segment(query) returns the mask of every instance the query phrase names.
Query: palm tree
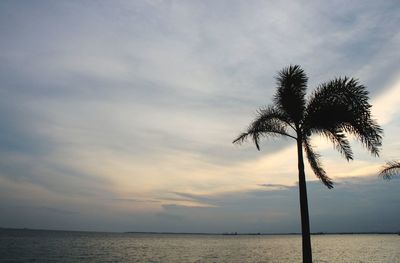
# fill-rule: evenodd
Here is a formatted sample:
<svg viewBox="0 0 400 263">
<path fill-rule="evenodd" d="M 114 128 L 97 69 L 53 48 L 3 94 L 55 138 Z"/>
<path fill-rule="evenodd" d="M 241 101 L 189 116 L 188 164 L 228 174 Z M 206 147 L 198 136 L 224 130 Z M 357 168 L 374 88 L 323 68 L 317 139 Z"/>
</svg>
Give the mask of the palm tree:
<svg viewBox="0 0 400 263">
<path fill-rule="evenodd" d="M 303 147 L 309 163 L 314 173 L 328 189 L 333 188 L 333 181 L 327 175 L 320 162 L 320 155 L 314 151 L 310 139 L 311 134 L 316 134 L 324 136 L 330 140 L 334 146 L 344 157 L 348 161 L 354 159 L 347 135 L 354 135 L 367 149 L 373 156 L 378 156 L 382 138 L 382 129 L 371 117 L 368 93 L 365 88 L 355 79 L 346 77 L 342 78 L 337 78 L 319 85 L 306 101 L 307 76 L 300 66 L 296 65 L 287 67 L 281 70 L 276 77 L 277 87 L 273 105 L 259 109 L 255 118 L 244 133 L 240 134 L 232 143 L 242 143 L 249 138 L 253 141 L 258 150 L 260 150 L 259 142 L 262 137 L 285 136 L 295 140 L 297 144 L 299 188 L 302 234 L 303 262 L 312 262 L 308 206 L 303 156 Z"/>
<path fill-rule="evenodd" d="M 389 180 L 394 176 L 400 174 L 400 161 L 389 161 L 391 162 L 387 162 L 385 166 L 384 165 L 381 171 L 380 170 L 380 175 L 384 177 L 382 178 Z"/>
</svg>

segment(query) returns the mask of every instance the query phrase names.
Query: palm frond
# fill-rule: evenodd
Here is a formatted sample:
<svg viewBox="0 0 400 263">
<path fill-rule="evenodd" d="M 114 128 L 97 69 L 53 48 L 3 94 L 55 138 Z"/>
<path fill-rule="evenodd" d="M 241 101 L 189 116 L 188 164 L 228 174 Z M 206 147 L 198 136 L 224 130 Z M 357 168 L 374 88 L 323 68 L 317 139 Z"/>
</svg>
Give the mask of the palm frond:
<svg viewBox="0 0 400 263">
<path fill-rule="evenodd" d="M 276 104 L 281 110 L 287 114 L 294 123 L 299 123 L 302 118 L 303 117 L 306 103 L 305 97 L 307 84 L 308 79 L 303 69 L 302 69 L 297 65 L 287 67 L 281 70 L 276 77 L 277 85 L 277 91 L 274 98 Z"/>
<path fill-rule="evenodd" d="M 375 120 L 367 118 L 362 118 L 353 123 L 345 123 L 342 127 L 345 131 L 356 136 L 357 139 L 368 149 L 371 154 L 375 156 L 379 156 L 379 151 L 382 144 L 382 137 L 383 131 L 381 127 L 377 123 Z"/>
<path fill-rule="evenodd" d="M 248 136 L 249 136 L 249 133 L 248 132 L 244 132 L 242 133 L 231 143 L 236 144 L 241 144 L 246 141 Z"/>
<path fill-rule="evenodd" d="M 345 157 L 347 161 L 353 160 L 353 152 L 350 145 L 345 133 L 341 129 L 337 128 L 326 128 L 324 129 L 310 129 L 312 130 L 308 132 L 310 133 L 316 133 L 321 135 L 329 139 L 333 144 L 336 150 L 337 150 Z"/>
<path fill-rule="evenodd" d="M 246 132 L 241 133 L 233 142 L 234 143 L 240 144 L 247 140 L 250 137 L 256 146 L 259 151 L 260 149 L 259 142 L 261 137 L 272 137 L 281 135 L 290 137 L 295 139 L 295 137 L 291 135 L 287 132 L 287 127 L 289 126 L 287 117 L 275 107 L 270 106 L 265 108 L 258 110 L 257 115 L 255 119 L 249 126 Z"/>
<path fill-rule="evenodd" d="M 358 83 L 356 79 L 344 77 L 346 78 L 338 78 L 320 85 L 312 95 L 306 108 L 305 118 L 303 123 L 304 129 L 310 131 L 315 130 L 322 131 L 326 130 L 330 133 L 340 135 L 340 133 L 348 133 L 354 135 L 373 155 L 378 156 L 380 147 L 382 143 L 382 130 L 371 115 L 368 93 L 364 86 Z M 343 146 L 347 147 L 348 143 L 346 139 Z M 338 149 L 345 153 L 344 148 L 340 147 Z M 327 137 L 334 141 L 339 142 L 334 138 Z M 350 156 L 345 156 L 348 160 Z"/>
<path fill-rule="evenodd" d="M 327 175 L 325 171 L 322 167 L 320 160 L 320 154 L 317 153 L 313 150 L 308 138 L 304 138 L 306 139 L 303 139 L 303 144 L 306 154 L 309 163 L 314 173 L 323 183 L 326 186 L 330 189 L 333 188 L 333 181 Z"/>
<path fill-rule="evenodd" d="M 400 162 L 398 161 L 389 161 L 391 162 L 387 162 L 380 172 L 380 176 L 383 176 L 384 179 L 390 180 L 393 176 L 398 175 L 400 174 Z"/>
</svg>

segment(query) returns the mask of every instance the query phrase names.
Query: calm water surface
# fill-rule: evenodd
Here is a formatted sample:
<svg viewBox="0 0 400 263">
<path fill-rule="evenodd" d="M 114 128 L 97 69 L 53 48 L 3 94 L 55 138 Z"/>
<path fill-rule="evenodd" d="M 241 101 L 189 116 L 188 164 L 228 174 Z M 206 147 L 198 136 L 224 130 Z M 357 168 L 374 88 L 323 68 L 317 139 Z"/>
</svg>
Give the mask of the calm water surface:
<svg viewBox="0 0 400 263">
<path fill-rule="evenodd" d="M 204 235 L 170 235 L 99 233 L 55 231 L 8 230 L 0 230 L 0 262 L 170 262 L 174 263 L 187 262 L 301 262 L 301 237 L 296 235 L 268 236 L 240 236 Z M 377 262 L 400 263 L 400 236 L 396 235 L 321 235 L 312 237 L 314 262 Z"/>
</svg>

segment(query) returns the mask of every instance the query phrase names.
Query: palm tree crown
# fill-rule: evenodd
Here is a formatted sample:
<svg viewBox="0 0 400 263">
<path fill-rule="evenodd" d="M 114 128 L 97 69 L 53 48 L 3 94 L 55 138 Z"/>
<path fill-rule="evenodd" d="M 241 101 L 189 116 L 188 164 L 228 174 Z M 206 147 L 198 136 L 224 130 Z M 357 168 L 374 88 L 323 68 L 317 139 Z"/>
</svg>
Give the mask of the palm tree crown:
<svg viewBox="0 0 400 263">
<path fill-rule="evenodd" d="M 373 155 L 378 156 L 382 138 L 382 130 L 371 116 L 368 94 L 364 86 L 355 79 L 346 77 L 332 80 L 322 84 L 321 83 L 306 101 L 307 76 L 300 66 L 294 65 L 281 70 L 276 77 L 277 87 L 273 105 L 261 108 L 257 112 L 256 118 L 252 121 L 247 130 L 235 139 L 233 143 L 242 143 L 250 137 L 259 151 L 259 142 L 261 137 L 266 137 L 283 135 L 296 140 L 300 140 L 306 154 L 309 163 L 316 176 L 329 188 L 333 188 L 333 183 L 321 166 L 320 155 L 316 153 L 310 143 L 310 136 L 315 133 L 326 137 L 333 143 L 335 147 L 348 161 L 354 159 L 347 135 L 354 135 L 368 150 Z"/>
<path fill-rule="evenodd" d="M 297 65 L 282 69 L 276 78 L 277 88 L 273 105 L 259 109 L 255 118 L 244 133 L 240 134 L 233 142 L 240 143 L 251 137 L 259 151 L 259 142 L 261 137 L 266 137 L 283 135 L 296 140 L 297 144 L 300 207 L 301 215 L 303 262 L 312 263 L 312 257 L 308 206 L 303 154 L 303 148 L 309 163 L 316 176 L 329 188 L 333 188 L 333 181 L 327 175 L 320 162 L 320 155 L 315 152 L 310 142 L 310 136 L 315 133 L 326 137 L 333 143 L 335 147 L 348 161 L 354 159 L 347 135 L 354 135 L 373 155 L 378 156 L 382 138 L 382 130 L 376 122 L 371 118 L 370 105 L 368 101 L 368 93 L 363 85 L 359 84 L 356 79 L 344 77 L 335 79 L 319 85 L 306 101 L 306 91 L 308 78 L 301 67 Z"/>
</svg>

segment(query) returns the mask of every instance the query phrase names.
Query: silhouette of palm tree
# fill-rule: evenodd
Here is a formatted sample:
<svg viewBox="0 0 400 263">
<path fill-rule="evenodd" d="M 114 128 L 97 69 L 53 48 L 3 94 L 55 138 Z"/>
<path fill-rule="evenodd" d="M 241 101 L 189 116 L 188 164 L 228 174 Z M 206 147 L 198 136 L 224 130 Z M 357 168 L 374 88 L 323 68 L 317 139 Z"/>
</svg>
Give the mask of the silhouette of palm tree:
<svg viewBox="0 0 400 263">
<path fill-rule="evenodd" d="M 299 188 L 302 234 L 303 262 L 312 262 L 308 206 L 303 156 L 303 147 L 309 163 L 314 173 L 329 189 L 333 187 L 333 183 L 321 166 L 320 155 L 314 151 L 310 141 L 310 135 L 317 134 L 327 137 L 344 157 L 348 161 L 353 159 L 353 153 L 347 138 L 347 134 L 354 135 L 363 144 L 372 155 L 378 156 L 382 138 L 382 129 L 371 117 L 368 93 L 365 88 L 355 79 L 346 77 L 342 78 L 337 78 L 319 85 L 307 100 L 305 99 L 308 78 L 299 65 L 283 68 L 276 77 L 277 87 L 273 105 L 259 109 L 255 118 L 244 133 L 240 134 L 233 142 L 239 144 L 251 138 L 258 150 L 260 150 L 259 142 L 262 137 L 285 136 L 295 140 L 297 144 Z"/>
<path fill-rule="evenodd" d="M 389 161 L 391 162 L 387 162 L 380 172 L 380 175 L 384 177 L 382 178 L 389 180 L 394 176 L 400 174 L 400 161 Z"/>
</svg>

